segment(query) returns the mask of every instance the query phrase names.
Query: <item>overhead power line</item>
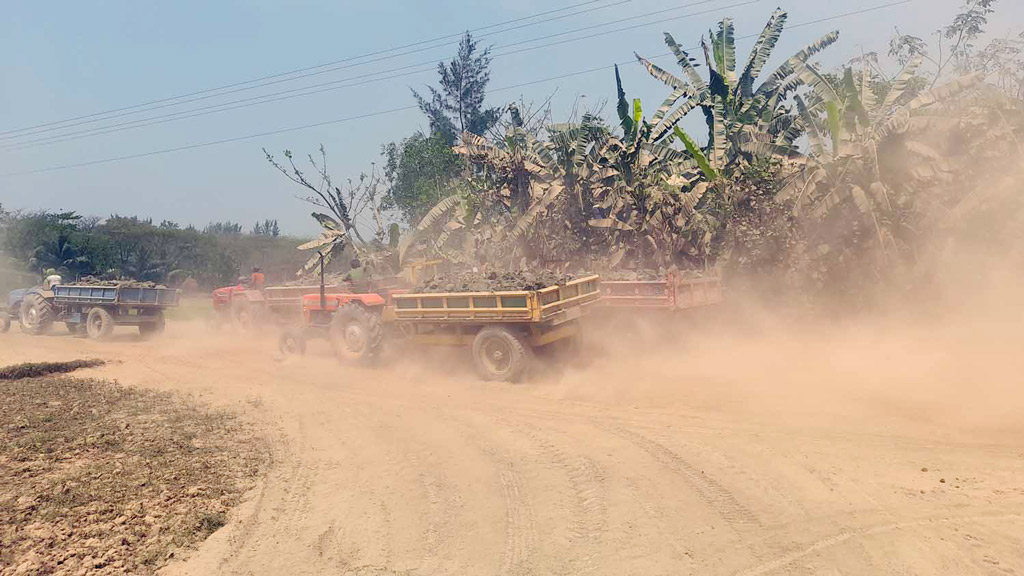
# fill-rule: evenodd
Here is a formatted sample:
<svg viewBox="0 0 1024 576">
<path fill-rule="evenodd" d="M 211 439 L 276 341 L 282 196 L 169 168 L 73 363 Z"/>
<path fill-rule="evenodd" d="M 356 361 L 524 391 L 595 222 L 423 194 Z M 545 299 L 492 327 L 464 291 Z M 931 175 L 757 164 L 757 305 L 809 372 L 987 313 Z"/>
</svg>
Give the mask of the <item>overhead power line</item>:
<svg viewBox="0 0 1024 576">
<path fill-rule="evenodd" d="M 430 72 L 437 68 L 433 60 L 317 84 L 231 101 L 161 115 L 7 144 L 0 146 L 0 150 L 20 150 L 70 141 L 218 113 L 354 87 Z M 699 5 L 717 2 L 722 0 L 700 0 L 691 3 L 603 23 L 538 37 L 498 46 L 493 58 L 498 58 L 650 26 L 657 25 L 718 11 L 722 11 L 757 3 L 761 0 L 750 0 L 726 6 L 638 24 L 574 38 L 511 50 L 506 49 L 635 20 L 653 17 Z M 403 72 L 376 78 L 370 78 L 393 72 Z M 103 120 L 115 119 L 119 116 L 114 116 Z"/>
<path fill-rule="evenodd" d="M 212 98 L 279 83 L 297 80 L 307 77 L 371 63 L 452 45 L 452 43 L 445 43 L 428 46 L 426 45 L 461 37 L 465 32 L 461 32 L 385 49 L 243 81 L 94 113 L 6 131 L 0 131 L 0 140 L 33 134 L 101 121 L 115 117 L 175 106 L 203 99 Z M 600 6 L 592 6 L 607 0 L 588 0 L 576 4 L 469 30 L 467 32 L 476 33 L 513 24 L 519 25 L 477 36 L 481 38 L 550 22 L 585 13 L 604 9 L 628 3 L 633 0 L 619 0 Z M 575 9 L 584 6 L 593 7 L 531 23 L 525 21 Z M 421 48 L 394 54 L 390 53 L 417 47 Z M 362 62 L 355 62 L 366 58 L 373 58 Z M 353 63 L 346 66 L 335 67 L 346 63 Z M 385 54 L 390 56 L 379 57 Z M 191 98 L 199 96 L 204 98 Z"/>
<path fill-rule="evenodd" d="M 4 178 L 52 172 L 130 160 L 214 146 L 330 125 L 338 124 L 417 109 L 416 104 L 308 124 L 247 135 L 134 154 L 50 167 L 27 171 L 2 174 L 0 178 Z M 788 29 L 804 27 L 877 11 L 914 2 L 914 0 L 900 0 L 880 5 L 786 26 Z M 610 69 L 606 65 L 493 89 L 489 92 L 500 92 L 577 76 L 603 71 Z M 635 60 L 631 59 L 616 63 L 616 65 L 635 64 Z M 739 39 L 747 39 L 757 37 L 758 33 L 736 37 Z M 650 59 L 658 59 L 672 56 L 666 52 Z"/>
</svg>

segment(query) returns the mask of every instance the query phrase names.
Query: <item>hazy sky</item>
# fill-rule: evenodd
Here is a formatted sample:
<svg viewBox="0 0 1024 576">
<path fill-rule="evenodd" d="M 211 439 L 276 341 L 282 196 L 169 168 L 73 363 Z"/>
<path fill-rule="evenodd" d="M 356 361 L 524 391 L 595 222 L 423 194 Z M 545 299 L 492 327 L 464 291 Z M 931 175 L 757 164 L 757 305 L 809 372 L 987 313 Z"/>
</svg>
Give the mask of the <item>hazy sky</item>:
<svg viewBox="0 0 1024 576">
<path fill-rule="evenodd" d="M 5 4 L 0 38 L 0 133 L 148 102 L 392 48 L 578 4 L 586 0 L 330 2 L 326 0 L 244 0 L 153 2 L 110 0 L 99 2 L 10 2 Z M 264 162 L 261 146 L 277 152 L 287 147 L 301 156 L 325 144 L 335 179 L 354 177 L 380 159 L 380 147 L 427 126 L 418 110 L 407 110 L 194 149 L 35 174 L 25 172 L 200 144 L 413 106 L 409 89 L 435 81 L 434 70 L 288 100 L 17 150 L 18 143 L 166 115 L 339 80 L 361 81 L 406 73 L 451 56 L 455 47 L 433 43 L 436 48 L 368 63 L 300 79 L 108 120 L 51 130 L 51 126 L 0 136 L 0 203 L 9 208 L 74 210 L 92 215 L 129 214 L 196 224 L 229 219 L 249 226 L 258 219 L 277 218 L 285 232 L 307 235 L 317 228 L 308 207 L 293 197 L 299 190 Z M 647 57 L 666 53 L 660 33 L 668 30 L 685 46 L 692 46 L 724 15 L 735 18 L 738 36 L 756 35 L 778 4 L 789 12 L 790 31 L 784 32 L 769 68 L 831 29 L 842 31 L 840 42 L 821 57 L 824 64 L 843 63 L 865 51 L 884 52 L 896 25 L 905 33 L 927 36 L 950 19 L 962 0 L 921 0 L 832 21 L 792 28 L 798 24 L 886 4 L 894 0 L 684 0 L 602 0 L 520 24 L 542 22 L 500 34 L 495 27 L 477 34 L 494 49 L 490 103 L 496 106 L 520 97 L 539 103 L 553 94 L 555 120 L 562 119 L 578 98 L 590 106 L 614 96 L 613 63 L 630 61 L 634 50 Z M 622 67 L 628 96 L 641 98 L 651 112 L 667 94 L 667 89 L 634 63 Z M 1001 36 L 1024 28 L 1024 1 L 1001 0 L 990 31 Z M 753 38 L 739 41 L 738 58 L 744 62 Z M 605 69 L 555 80 L 519 85 L 600 67 Z M 561 44 L 535 50 L 521 50 L 553 41 Z"/>
</svg>

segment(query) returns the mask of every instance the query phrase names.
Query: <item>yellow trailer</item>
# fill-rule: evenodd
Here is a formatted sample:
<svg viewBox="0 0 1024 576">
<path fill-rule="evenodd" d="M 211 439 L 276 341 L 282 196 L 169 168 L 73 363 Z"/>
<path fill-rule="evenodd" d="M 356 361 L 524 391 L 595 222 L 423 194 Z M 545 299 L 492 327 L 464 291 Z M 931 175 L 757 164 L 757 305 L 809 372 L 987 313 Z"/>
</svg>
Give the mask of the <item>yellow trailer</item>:
<svg viewBox="0 0 1024 576">
<path fill-rule="evenodd" d="M 577 279 L 562 285 L 527 291 L 434 293 L 410 293 L 392 294 L 390 303 L 383 310 L 384 324 L 400 330 L 402 334 L 413 341 L 432 345 L 471 346 L 475 365 L 483 377 L 490 380 L 515 381 L 522 377 L 529 366 L 533 351 L 559 341 L 578 337 L 580 330 L 579 319 L 601 298 L 599 277 L 595 275 Z"/>
</svg>

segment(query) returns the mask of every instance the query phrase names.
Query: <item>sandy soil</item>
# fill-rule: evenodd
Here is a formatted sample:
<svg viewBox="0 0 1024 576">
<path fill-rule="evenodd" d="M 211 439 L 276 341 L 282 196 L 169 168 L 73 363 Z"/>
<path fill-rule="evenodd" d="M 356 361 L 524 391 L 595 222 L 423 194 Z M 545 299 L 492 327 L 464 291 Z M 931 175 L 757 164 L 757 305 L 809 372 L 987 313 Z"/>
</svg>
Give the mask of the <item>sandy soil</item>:
<svg viewBox="0 0 1024 576">
<path fill-rule="evenodd" d="M 428 360 L 403 353 L 386 369 L 345 368 L 329 357 L 326 343 L 314 342 L 306 359 L 281 361 L 271 337 L 252 341 L 205 332 L 198 323 L 171 323 L 163 340 L 143 342 L 128 334 L 105 344 L 58 335 L 38 339 L 15 333 L 0 337 L 0 363 L 94 357 L 122 361 L 84 372 L 148 387 L 181 391 L 256 415 L 277 440 L 271 470 L 262 485 L 194 555 L 163 570 L 167 575 L 390 574 L 728 574 L 1024 574 L 1024 392 L 1021 388 L 1020 315 L 1002 315 L 954 323 L 839 324 L 812 328 L 753 321 L 740 334 L 723 331 L 673 339 L 670 345 L 606 344 L 588 366 L 548 373 L 524 385 L 480 383 L 461 352 L 441 352 Z"/>
</svg>

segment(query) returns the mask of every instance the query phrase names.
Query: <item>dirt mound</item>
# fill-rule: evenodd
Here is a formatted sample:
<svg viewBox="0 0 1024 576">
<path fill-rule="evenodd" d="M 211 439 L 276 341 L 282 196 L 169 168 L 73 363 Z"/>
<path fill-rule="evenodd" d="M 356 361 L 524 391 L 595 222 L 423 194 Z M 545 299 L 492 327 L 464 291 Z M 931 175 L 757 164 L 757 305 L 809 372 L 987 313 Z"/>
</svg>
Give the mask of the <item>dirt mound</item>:
<svg viewBox="0 0 1024 576">
<path fill-rule="evenodd" d="M 483 273 L 467 272 L 455 275 L 437 277 L 422 283 L 413 289 L 414 292 L 435 293 L 466 292 L 519 291 L 537 290 L 556 285 L 563 285 L 573 280 L 573 276 L 546 271 L 518 271 L 514 272 L 497 272 Z"/>
<path fill-rule="evenodd" d="M 262 466 L 263 455 L 248 428 L 228 414 L 210 412 L 165 393 L 138 390 L 103 381 L 60 378 L 34 378 L 0 383 L 0 519 L 0 574 L 151 574 L 173 556 L 177 549 L 192 546 L 225 524 L 227 511 L 236 504 Z"/>
</svg>

